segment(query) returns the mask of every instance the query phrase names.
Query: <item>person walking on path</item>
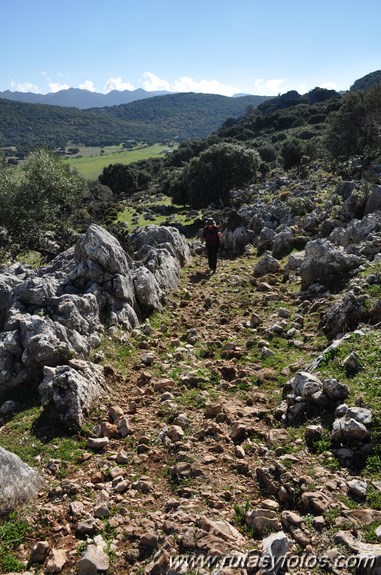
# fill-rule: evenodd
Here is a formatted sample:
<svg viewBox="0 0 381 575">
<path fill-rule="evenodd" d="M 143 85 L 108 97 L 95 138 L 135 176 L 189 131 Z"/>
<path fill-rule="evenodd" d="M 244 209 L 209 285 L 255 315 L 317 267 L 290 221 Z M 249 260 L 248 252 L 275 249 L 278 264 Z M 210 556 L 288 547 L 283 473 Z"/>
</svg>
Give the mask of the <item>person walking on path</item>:
<svg viewBox="0 0 381 575">
<path fill-rule="evenodd" d="M 211 217 L 207 221 L 202 234 L 201 240 L 206 242 L 205 243 L 208 259 L 208 263 L 211 273 L 215 273 L 217 266 L 217 255 L 219 250 L 220 244 L 220 239 L 222 235 L 219 226 L 217 226 L 215 221 Z"/>
</svg>

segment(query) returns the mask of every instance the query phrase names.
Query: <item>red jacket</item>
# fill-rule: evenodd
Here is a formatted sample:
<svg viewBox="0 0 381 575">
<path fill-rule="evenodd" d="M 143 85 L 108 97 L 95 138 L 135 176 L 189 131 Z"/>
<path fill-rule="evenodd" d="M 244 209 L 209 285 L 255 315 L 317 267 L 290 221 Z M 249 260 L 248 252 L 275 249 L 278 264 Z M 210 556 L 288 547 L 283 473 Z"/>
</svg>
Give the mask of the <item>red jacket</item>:
<svg viewBox="0 0 381 575">
<path fill-rule="evenodd" d="M 204 240 L 205 241 L 207 245 L 218 245 L 220 242 L 221 233 L 219 227 L 215 225 L 206 225 L 203 231 L 202 240 Z"/>
</svg>

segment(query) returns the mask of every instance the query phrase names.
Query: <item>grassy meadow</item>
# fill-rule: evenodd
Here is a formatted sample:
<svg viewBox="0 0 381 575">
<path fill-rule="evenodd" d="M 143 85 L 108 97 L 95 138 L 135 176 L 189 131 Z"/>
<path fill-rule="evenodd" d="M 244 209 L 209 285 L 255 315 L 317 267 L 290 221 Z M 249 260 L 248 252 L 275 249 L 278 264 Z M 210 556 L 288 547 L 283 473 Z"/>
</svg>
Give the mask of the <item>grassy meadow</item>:
<svg viewBox="0 0 381 575">
<path fill-rule="evenodd" d="M 163 157 L 168 149 L 168 147 L 162 144 L 157 144 L 150 146 L 138 146 L 129 150 L 125 149 L 120 146 L 113 146 L 101 148 L 97 147 L 79 147 L 79 151 L 77 155 L 63 160 L 64 162 L 77 169 L 79 173 L 88 179 L 96 179 L 102 172 L 104 168 L 110 164 L 114 164 L 118 163 L 125 164 L 129 164 L 141 160 L 158 157 Z M 105 151 L 102 154 L 101 150 Z"/>
</svg>

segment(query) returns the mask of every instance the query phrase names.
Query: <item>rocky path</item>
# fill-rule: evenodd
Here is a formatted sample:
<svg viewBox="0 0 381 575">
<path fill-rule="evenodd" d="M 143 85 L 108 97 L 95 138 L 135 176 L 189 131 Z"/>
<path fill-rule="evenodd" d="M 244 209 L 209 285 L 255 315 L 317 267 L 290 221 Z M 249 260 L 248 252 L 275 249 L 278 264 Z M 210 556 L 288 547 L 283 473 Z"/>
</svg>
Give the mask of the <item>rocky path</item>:
<svg viewBox="0 0 381 575">
<path fill-rule="evenodd" d="M 350 527 L 355 537 L 362 524 L 380 521 L 379 512 L 369 508 L 351 509 L 350 488 L 361 490 L 360 480 L 337 466 L 332 455 L 311 453 L 307 448 L 302 427 L 283 428 L 278 410 L 286 380 L 309 363 L 327 343 L 317 332 L 318 313 L 311 303 L 300 298 L 298 284 L 282 272 L 255 278 L 253 271 L 256 258 L 249 254 L 235 260 L 221 260 L 216 275 L 204 273 L 205 262 L 198 256 L 183 270 L 181 286 L 169 296 L 164 311 L 154 315 L 135 336 L 123 334 L 93 358 L 107 366 L 111 393 L 92 418 L 82 453 L 63 479 L 58 460 L 45 475 L 50 487 L 31 514 L 36 535 L 18 550 L 32 573 L 73 573 L 148 574 L 213 573 L 213 569 L 196 561 L 198 557 L 214 557 L 214 572 L 224 574 L 256 573 L 255 560 L 262 555 L 264 539 L 273 533 L 294 564 L 287 569 L 291 573 L 355 573 L 354 567 L 337 568 L 338 560 L 348 553 L 343 529 Z M 176 559 L 188 555 L 188 564 L 176 564 Z"/>
</svg>

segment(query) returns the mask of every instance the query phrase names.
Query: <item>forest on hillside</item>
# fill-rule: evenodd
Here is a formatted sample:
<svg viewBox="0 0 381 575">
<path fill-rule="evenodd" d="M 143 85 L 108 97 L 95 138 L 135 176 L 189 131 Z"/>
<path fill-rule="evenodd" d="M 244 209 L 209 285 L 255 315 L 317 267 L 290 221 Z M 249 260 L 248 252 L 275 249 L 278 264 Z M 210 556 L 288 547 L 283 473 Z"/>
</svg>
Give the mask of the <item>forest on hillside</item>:
<svg viewBox="0 0 381 575">
<path fill-rule="evenodd" d="M 206 137 L 220 126 L 229 117 L 237 118 L 243 115 L 248 106 L 256 106 L 267 98 L 256 96 L 247 96 L 236 98 L 214 95 L 189 93 L 159 96 L 133 102 L 124 105 L 84 110 L 39 104 L 30 104 L 0 99 L 0 147 L 16 147 L 18 157 L 22 157 L 27 153 L 37 147 L 45 147 L 55 149 L 63 147 L 69 143 L 90 146 L 117 145 L 131 139 L 148 144 L 161 143 Z"/>
</svg>

